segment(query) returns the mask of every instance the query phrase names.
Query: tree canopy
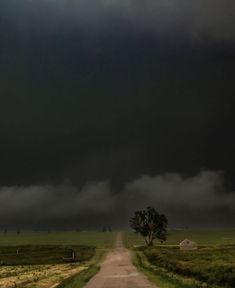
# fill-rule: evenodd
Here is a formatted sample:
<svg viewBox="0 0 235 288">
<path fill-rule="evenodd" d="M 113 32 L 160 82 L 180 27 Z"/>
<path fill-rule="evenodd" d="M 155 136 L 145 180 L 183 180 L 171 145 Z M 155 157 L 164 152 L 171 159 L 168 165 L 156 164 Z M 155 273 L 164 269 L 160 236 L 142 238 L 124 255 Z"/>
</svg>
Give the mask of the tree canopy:
<svg viewBox="0 0 235 288">
<path fill-rule="evenodd" d="M 168 223 L 168 220 L 164 214 L 159 214 L 155 209 L 151 207 L 148 207 L 144 210 L 140 210 L 135 212 L 134 216 L 130 220 L 130 227 L 137 233 L 141 235 L 145 238 L 146 245 L 148 246 L 152 246 L 155 239 L 157 239 L 161 241 L 162 242 L 166 241 L 167 233 L 166 231 Z"/>
</svg>

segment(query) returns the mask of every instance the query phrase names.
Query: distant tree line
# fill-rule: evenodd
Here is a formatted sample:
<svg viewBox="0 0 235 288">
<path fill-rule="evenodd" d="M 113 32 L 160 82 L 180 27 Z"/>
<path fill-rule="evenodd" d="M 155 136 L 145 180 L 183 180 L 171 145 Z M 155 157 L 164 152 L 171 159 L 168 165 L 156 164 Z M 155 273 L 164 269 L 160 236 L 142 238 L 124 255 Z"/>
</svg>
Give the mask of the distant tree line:
<svg viewBox="0 0 235 288">
<path fill-rule="evenodd" d="M 112 230 L 111 226 L 103 226 L 102 228 L 102 232 L 112 232 Z"/>
</svg>

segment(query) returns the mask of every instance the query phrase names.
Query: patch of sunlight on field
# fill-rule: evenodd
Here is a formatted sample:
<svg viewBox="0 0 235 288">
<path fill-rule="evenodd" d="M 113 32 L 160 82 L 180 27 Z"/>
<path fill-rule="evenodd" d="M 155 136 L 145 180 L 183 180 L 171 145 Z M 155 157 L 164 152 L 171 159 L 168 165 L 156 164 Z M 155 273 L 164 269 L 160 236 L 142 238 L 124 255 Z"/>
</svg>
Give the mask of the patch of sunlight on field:
<svg viewBox="0 0 235 288">
<path fill-rule="evenodd" d="M 112 248 L 114 245 L 116 234 L 115 232 L 90 232 L 87 231 L 83 232 L 22 232 L 18 235 L 15 233 L 10 232 L 6 233 L 0 233 L 0 246 L 7 246 L 28 245 L 84 245 L 95 246 L 98 248 Z"/>
<path fill-rule="evenodd" d="M 64 279 L 72 276 L 79 273 L 88 267 L 84 266 L 80 266 L 75 264 L 60 264 L 58 265 L 36 265 L 14 266 L 8 266 L 0 268 L 0 287 L 9 288 L 15 287 L 42 288 L 50 288 L 54 287 L 60 283 Z"/>
<path fill-rule="evenodd" d="M 230 229 L 226 230 L 169 230 L 167 240 L 164 244 L 173 245 L 177 245 L 183 240 L 186 238 L 196 241 L 198 244 L 203 245 L 228 245 L 235 244 L 235 229 Z M 143 245 L 145 244 L 144 239 L 140 236 L 130 231 L 129 231 L 125 233 L 125 242 L 128 247 L 132 247 L 136 245 Z M 158 242 L 156 241 L 156 243 L 160 243 Z"/>
</svg>

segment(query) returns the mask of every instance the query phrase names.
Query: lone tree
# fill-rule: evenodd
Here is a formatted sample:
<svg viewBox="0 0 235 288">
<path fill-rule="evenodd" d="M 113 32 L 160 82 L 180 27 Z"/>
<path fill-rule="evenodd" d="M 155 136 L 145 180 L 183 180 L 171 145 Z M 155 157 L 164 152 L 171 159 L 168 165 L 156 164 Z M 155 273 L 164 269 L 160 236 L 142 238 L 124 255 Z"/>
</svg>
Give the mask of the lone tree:
<svg viewBox="0 0 235 288">
<path fill-rule="evenodd" d="M 167 235 L 166 230 L 168 222 L 168 220 L 165 215 L 161 214 L 158 213 L 155 209 L 151 207 L 147 207 L 146 210 L 142 210 L 138 211 L 135 212 L 134 217 L 131 218 L 130 223 L 131 228 L 133 228 L 137 234 L 141 234 L 145 239 L 146 245 L 149 246 L 153 246 L 153 240 L 158 239 L 162 242 L 166 241 L 166 237 Z"/>
</svg>

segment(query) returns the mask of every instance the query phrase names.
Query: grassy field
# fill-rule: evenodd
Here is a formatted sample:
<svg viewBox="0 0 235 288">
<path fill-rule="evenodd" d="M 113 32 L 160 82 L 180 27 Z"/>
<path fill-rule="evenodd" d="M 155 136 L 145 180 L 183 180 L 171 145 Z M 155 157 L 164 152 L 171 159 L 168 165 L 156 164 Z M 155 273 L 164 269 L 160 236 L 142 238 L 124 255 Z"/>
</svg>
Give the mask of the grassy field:
<svg viewBox="0 0 235 288">
<path fill-rule="evenodd" d="M 64 246 L 73 245 L 83 245 L 94 246 L 97 248 L 108 248 L 113 247 L 116 235 L 116 232 L 50 232 L 52 233 L 44 232 L 21 232 L 18 236 L 15 232 L 9 233 L 0 233 L 0 246 L 11 246 L 34 245 L 66 245 Z"/>
<path fill-rule="evenodd" d="M 168 231 L 168 234 L 167 241 L 163 244 L 168 245 L 177 245 L 183 240 L 186 238 L 189 239 L 196 241 L 199 245 L 230 245 L 235 244 L 235 229 L 233 230 L 172 230 Z M 125 240 L 126 244 L 128 247 L 132 247 L 135 245 L 145 245 L 145 243 L 142 237 L 132 232 L 126 232 L 125 235 Z M 157 241 L 156 244 L 158 244 Z"/>
<path fill-rule="evenodd" d="M 0 287 L 15 287 L 42 288 L 40 287 L 48 288 L 57 285 L 66 279 L 81 273 L 82 271 L 87 270 L 87 263 L 95 256 L 95 247 L 91 246 L 69 246 L 71 247 L 64 246 L 33 245 L 29 246 L 0 246 Z"/>
<path fill-rule="evenodd" d="M 69 287 L 75 287 L 79 288 L 84 286 L 87 281 L 97 272 L 99 268 L 98 263 L 107 248 L 113 247 L 116 236 L 116 232 L 79 232 L 29 233 L 22 232 L 18 235 L 13 233 L 0 234 L 0 287 L 13 288 L 18 288 L 25 287 L 30 288 Z M 72 259 L 73 255 L 75 259 Z"/>
<path fill-rule="evenodd" d="M 135 247 L 134 261 L 137 267 L 148 277 L 162 288 L 199 288 L 203 287 L 218 288 L 235 288 L 235 230 L 209 230 L 191 231 L 175 230 L 169 232 L 168 241 L 162 245 L 158 243 L 152 248 L 137 247 L 144 243 L 142 239 L 134 233 L 126 232 L 125 242 L 128 247 Z M 192 251 L 180 251 L 178 245 L 185 237 L 194 240 L 200 245 L 198 250 Z"/>
<path fill-rule="evenodd" d="M 29 288 L 48 288 L 55 287 L 62 281 L 67 278 L 73 277 L 73 275 L 76 275 L 87 269 L 87 267 L 83 265 L 71 264 L 54 264 L 52 265 L 33 265 L 11 266 L 2 266 L 0 269 L 0 287 L 9 288 L 20 288 L 24 287 Z"/>
<path fill-rule="evenodd" d="M 34 245 L 36 246 L 30 245 L 32 246 L 4 246 L 0 247 L 0 266 L 7 265 L 28 265 L 51 264 L 62 264 L 68 262 L 83 262 L 89 260 L 94 256 L 95 252 L 95 246 L 62 246 Z"/>
<path fill-rule="evenodd" d="M 166 276 L 170 273 L 183 276 L 192 280 L 189 287 L 226 287 L 235 288 L 235 246 L 227 246 L 218 247 L 204 247 L 194 251 L 181 251 L 175 247 L 161 247 L 150 249 L 145 249 L 143 252 L 150 263 L 157 267 L 162 268 L 162 274 L 165 270 L 167 271 Z"/>
</svg>

